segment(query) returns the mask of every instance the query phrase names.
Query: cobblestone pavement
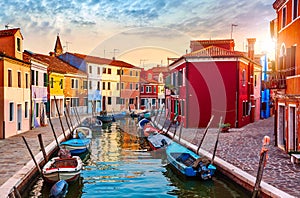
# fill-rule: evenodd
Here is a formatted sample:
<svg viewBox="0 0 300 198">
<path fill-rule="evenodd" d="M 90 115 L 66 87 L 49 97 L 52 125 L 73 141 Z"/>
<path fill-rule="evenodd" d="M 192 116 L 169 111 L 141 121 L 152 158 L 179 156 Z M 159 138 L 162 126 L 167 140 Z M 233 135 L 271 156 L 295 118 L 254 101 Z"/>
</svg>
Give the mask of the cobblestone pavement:
<svg viewBox="0 0 300 198">
<path fill-rule="evenodd" d="M 265 167 L 263 175 L 263 181 L 287 193 L 296 197 L 300 197 L 300 164 L 293 164 L 290 160 L 290 156 L 276 146 L 275 148 L 274 123 L 274 117 L 270 117 L 270 118 L 258 121 L 250 124 L 242 128 L 236 129 L 230 129 L 228 133 L 220 133 L 218 147 L 217 146 L 216 156 L 250 174 L 256 178 L 259 161 L 259 154 L 261 150 L 263 137 L 267 134 L 271 139 L 271 144 L 268 153 L 269 158 Z M 181 137 L 194 145 L 199 145 L 201 139 L 204 133 L 204 129 L 187 129 L 183 128 Z M 201 148 L 213 154 L 213 150 L 217 135 L 218 128 L 210 128 L 205 138 Z M 164 121 L 160 121 L 160 124 L 163 125 Z M 174 128 L 171 128 L 170 132 L 174 131 Z M 179 135 L 178 129 L 175 135 Z M 168 126 L 167 122 L 164 126 Z M 157 121 L 160 120 L 158 116 Z"/>
<path fill-rule="evenodd" d="M 55 139 L 50 125 L 48 121 L 48 126 L 36 128 L 21 134 L 4 139 L 0 139 L 0 186 L 3 184 L 18 171 L 24 166 L 32 159 L 30 155 L 22 138 L 24 136 L 28 144 L 31 149 L 33 154 L 36 155 L 40 152 L 40 147 L 38 139 L 38 134 L 42 134 L 43 143 L 45 147 L 55 140 Z M 56 118 L 51 120 L 57 137 L 62 134 L 62 130 L 60 122 L 58 118 Z M 69 129 L 63 116 L 62 121 L 65 130 Z M 75 122 L 75 116 L 72 120 L 72 124 L 74 125 L 76 121 Z"/>
<path fill-rule="evenodd" d="M 274 133 L 273 129 L 274 123 L 274 117 L 256 122 L 239 129 L 232 129 L 227 133 L 220 133 L 219 142 L 216 156 L 226 161 L 248 173 L 256 177 L 259 160 L 259 153 L 261 149 L 263 136 L 267 135 L 270 136 L 272 145 L 269 148 L 269 158 L 263 176 L 263 181 L 285 192 L 300 198 L 300 165 L 291 163 L 289 155 L 285 153 L 274 145 Z M 55 140 L 49 122 L 48 126 L 37 128 L 21 134 L 0 141 L 0 186 L 4 183 L 26 164 L 31 158 L 21 136 L 25 137 L 34 155 L 40 152 L 40 149 L 37 135 L 42 134 L 43 140 L 45 147 Z M 182 129 L 182 138 L 196 145 L 198 145 L 203 135 L 204 129 Z M 201 148 L 212 153 L 217 134 L 217 128 L 210 128 Z M 57 136 L 62 134 L 61 126 L 58 118 L 52 120 Z M 64 129 L 68 128 L 64 117 L 63 119 Z M 158 117 L 156 121 L 160 120 L 161 126 L 164 121 Z M 75 117 L 71 122 L 75 123 Z M 169 125 L 166 122 L 165 127 Z"/>
</svg>

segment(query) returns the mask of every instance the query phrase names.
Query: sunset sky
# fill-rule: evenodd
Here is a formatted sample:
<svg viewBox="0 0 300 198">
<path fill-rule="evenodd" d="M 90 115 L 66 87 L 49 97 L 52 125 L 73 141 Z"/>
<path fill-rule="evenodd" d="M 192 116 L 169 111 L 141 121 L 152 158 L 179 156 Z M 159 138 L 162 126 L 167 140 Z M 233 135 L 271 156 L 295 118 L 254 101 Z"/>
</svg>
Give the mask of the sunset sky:
<svg viewBox="0 0 300 198">
<path fill-rule="evenodd" d="M 167 57 L 177 57 L 189 52 L 190 40 L 203 39 L 229 39 L 231 35 L 231 24 L 237 24 L 233 29 L 232 36 L 236 44 L 235 50 L 246 51 L 246 38 L 257 38 L 255 49 L 258 54 L 264 51 L 270 51 L 272 47 L 270 41 L 269 22 L 277 16 L 272 6 L 273 0 L 214 0 L 135 0 L 66 0 L 61 1 L 53 0 L 1 0 L 0 5 L 1 9 L 0 16 L 0 29 L 4 29 L 6 24 L 11 28 L 20 27 L 24 38 L 24 49 L 38 53 L 47 54 L 54 49 L 55 40 L 58 32 L 65 51 L 87 54 L 109 58 L 115 57 L 128 62 L 137 66 L 152 66 L 158 64 L 167 65 Z"/>
</svg>

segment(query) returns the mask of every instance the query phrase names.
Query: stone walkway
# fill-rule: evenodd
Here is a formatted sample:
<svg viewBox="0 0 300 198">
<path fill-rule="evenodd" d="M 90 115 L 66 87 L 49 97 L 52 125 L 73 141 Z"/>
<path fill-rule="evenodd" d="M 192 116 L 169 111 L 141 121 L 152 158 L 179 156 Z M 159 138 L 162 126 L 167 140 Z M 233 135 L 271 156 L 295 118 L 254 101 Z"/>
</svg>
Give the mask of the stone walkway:
<svg viewBox="0 0 300 198">
<path fill-rule="evenodd" d="M 240 129 L 231 129 L 229 133 L 220 133 L 219 142 L 216 156 L 250 174 L 256 177 L 259 160 L 259 153 L 261 149 L 263 136 L 267 135 L 271 137 L 271 145 L 269 148 L 269 158 L 264 172 L 263 181 L 295 197 L 300 197 L 300 165 L 291 163 L 289 155 L 285 153 L 281 150 L 274 146 L 274 133 L 273 135 L 274 117 L 259 121 L 248 125 Z M 54 141 L 54 136 L 50 125 L 44 127 L 36 128 L 27 132 L 0 141 L 0 192 L 3 184 L 8 180 L 26 164 L 31 160 L 29 153 L 21 136 L 25 137 L 32 150 L 34 155 L 38 154 L 40 150 L 37 134 L 42 134 L 43 140 L 45 147 Z M 203 129 L 182 129 L 182 138 L 193 144 L 198 145 L 203 135 Z M 201 148 L 212 153 L 217 134 L 217 128 L 211 128 L 208 132 L 203 144 Z M 62 135 L 62 130 L 60 124 L 59 119 L 52 120 L 57 136 Z M 64 128 L 67 129 L 65 118 L 63 118 Z M 0 194 L 0 197 L 6 197 L 7 195 Z M 162 125 L 163 120 L 159 121 Z M 75 123 L 75 119 L 73 119 L 73 124 Z"/>
</svg>

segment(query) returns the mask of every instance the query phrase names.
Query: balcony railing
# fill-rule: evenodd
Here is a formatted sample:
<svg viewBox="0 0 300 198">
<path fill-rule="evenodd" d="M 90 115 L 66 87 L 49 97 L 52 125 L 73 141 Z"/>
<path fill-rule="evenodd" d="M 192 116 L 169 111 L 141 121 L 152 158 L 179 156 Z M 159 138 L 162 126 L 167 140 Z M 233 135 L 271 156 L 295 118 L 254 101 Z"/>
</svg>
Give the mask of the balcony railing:
<svg viewBox="0 0 300 198">
<path fill-rule="evenodd" d="M 273 72 L 269 72 L 268 75 L 268 80 L 262 82 L 262 88 L 265 89 L 286 89 L 286 78 L 289 76 L 294 76 L 295 74 L 295 69 L 286 69 L 288 70 Z"/>
</svg>

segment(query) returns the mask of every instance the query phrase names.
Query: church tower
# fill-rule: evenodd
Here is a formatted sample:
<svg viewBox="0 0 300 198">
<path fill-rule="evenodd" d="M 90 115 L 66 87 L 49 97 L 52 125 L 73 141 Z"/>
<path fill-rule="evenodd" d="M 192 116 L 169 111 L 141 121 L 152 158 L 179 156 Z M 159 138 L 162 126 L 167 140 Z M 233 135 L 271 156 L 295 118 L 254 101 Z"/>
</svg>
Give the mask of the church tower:
<svg viewBox="0 0 300 198">
<path fill-rule="evenodd" d="M 60 39 L 59 35 L 58 33 L 57 37 L 54 50 L 54 54 L 52 55 L 57 56 L 58 56 L 62 54 L 63 54 L 63 50 Z"/>
</svg>

